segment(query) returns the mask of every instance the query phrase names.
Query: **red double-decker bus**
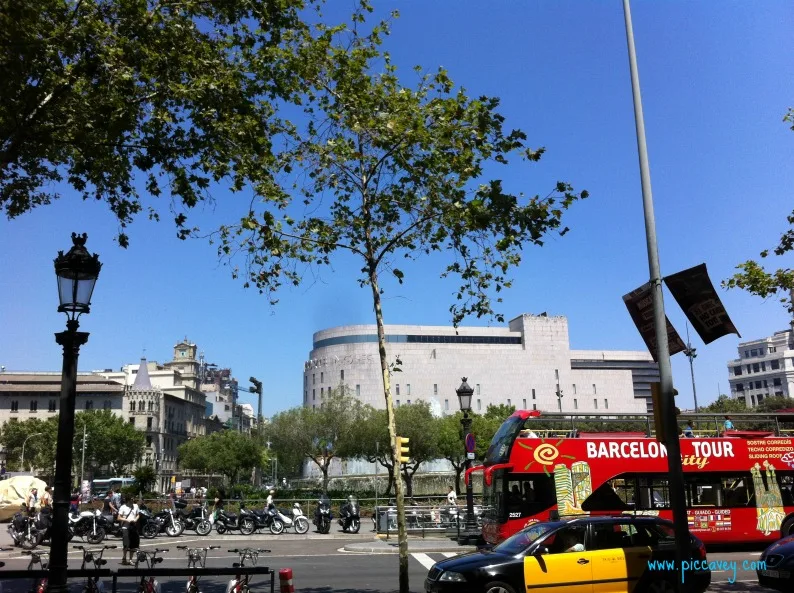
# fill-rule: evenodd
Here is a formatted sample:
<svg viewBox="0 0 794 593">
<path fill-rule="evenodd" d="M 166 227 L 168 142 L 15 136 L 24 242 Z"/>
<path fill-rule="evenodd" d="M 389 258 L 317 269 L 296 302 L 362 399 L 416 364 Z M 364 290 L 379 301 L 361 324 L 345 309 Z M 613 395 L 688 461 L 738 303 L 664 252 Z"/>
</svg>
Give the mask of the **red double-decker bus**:
<svg viewBox="0 0 794 593">
<path fill-rule="evenodd" d="M 483 535 L 489 543 L 496 543 L 535 522 L 578 514 L 631 513 L 653 515 L 671 519 L 667 451 L 662 443 L 642 433 L 572 434 L 565 438 L 539 438 L 531 435 L 532 424 L 539 412 L 517 411 L 503 423 L 491 442 L 483 465 L 467 471 L 483 471 L 484 504 Z M 745 438 L 681 438 L 681 445 L 689 530 L 704 542 L 750 542 L 773 541 L 785 535 L 794 534 L 794 439 L 767 433 L 740 433 Z"/>
</svg>

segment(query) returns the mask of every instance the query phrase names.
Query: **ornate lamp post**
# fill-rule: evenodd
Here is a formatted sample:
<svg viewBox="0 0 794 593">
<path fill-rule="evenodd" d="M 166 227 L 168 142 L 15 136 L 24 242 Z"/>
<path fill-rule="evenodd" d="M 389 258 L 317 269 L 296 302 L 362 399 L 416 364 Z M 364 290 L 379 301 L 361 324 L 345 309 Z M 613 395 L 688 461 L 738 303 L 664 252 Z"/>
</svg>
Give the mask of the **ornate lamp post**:
<svg viewBox="0 0 794 593">
<path fill-rule="evenodd" d="M 72 444 L 74 437 L 74 422 L 76 397 L 77 363 L 80 346 L 87 342 L 89 333 L 78 331 L 80 314 L 89 313 L 91 296 L 102 265 L 95 254 L 91 255 L 85 248 L 87 234 L 72 233 L 73 246 L 65 255 L 61 250 L 55 260 L 55 270 L 57 278 L 60 303 L 58 311 L 67 314 L 66 331 L 55 334 L 56 342 L 63 347 L 63 360 L 54 490 L 52 538 L 49 574 L 49 592 L 54 593 L 67 593 L 67 531 L 72 463 Z"/>
<path fill-rule="evenodd" d="M 44 433 L 33 433 L 24 439 L 23 444 L 20 463 L 20 471 L 24 472 L 25 470 L 24 463 L 25 449 L 27 441 L 31 438 L 36 436 L 40 436 Z"/>
<path fill-rule="evenodd" d="M 471 401 L 473 393 L 473 389 L 468 385 L 466 377 L 463 377 L 461 385 L 456 391 L 463 417 L 461 421 L 463 429 L 465 443 L 471 433 L 472 418 L 468 416 L 471 409 Z M 467 513 L 465 527 L 466 532 L 476 530 L 476 522 L 474 518 L 473 499 L 473 490 L 470 478 L 466 484 L 466 491 Z M 465 466 L 466 470 L 470 469 L 471 463 L 468 452 L 464 444 L 466 455 Z"/>
</svg>

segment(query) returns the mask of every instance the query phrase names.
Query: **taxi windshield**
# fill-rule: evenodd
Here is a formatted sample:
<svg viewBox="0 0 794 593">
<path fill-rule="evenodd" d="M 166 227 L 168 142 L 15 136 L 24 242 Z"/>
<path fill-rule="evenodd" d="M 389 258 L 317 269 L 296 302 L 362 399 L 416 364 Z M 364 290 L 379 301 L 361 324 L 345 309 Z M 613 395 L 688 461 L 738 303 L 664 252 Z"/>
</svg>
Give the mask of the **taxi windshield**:
<svg viewBox="0 0 794 593">
<path fill-rule="evenodd" d="M 557 528 L 559 523 L 538 523 L 515 534 L 494 547 L 493 551 L 505 554 L 512 555 L 525 551 L 528 546 L 542 536 Z"/>
</svg>

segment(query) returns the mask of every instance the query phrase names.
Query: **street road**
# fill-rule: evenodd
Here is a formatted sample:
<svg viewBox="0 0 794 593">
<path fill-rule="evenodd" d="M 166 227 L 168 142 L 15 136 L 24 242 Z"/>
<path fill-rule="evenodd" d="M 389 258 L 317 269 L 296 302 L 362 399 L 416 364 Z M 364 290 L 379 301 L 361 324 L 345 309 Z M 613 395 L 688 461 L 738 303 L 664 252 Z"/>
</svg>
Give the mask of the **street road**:
<svg viewBox="0 0 794 593">
<path fill-rule="evenodd" d="M 294 574 L 293 581 L 297 593 L 389 593 L 397 591 L 398 556 L 394 553 L 367 553 L 345 551 L 345 545 L 373 541 L 372 534 L 325 536 L 311 533 L 304 536 L 290 535 L 255 535 L 247 538 L 213 535 L 207 538 L 186 535 L 179 538 L 160 537 L 154 540 L 142 540 L 142 548 L 149 549 L 156 547 L 171 549 L 163 556 L 167 559 L 157 567 L 168 568 L 186 567 L 185 551 L 175 549 L 177 545 L 221 545 L 222 549 L 210 551 L 208 557 L 207 567 L 229 567 L 238 559 L 238 555 L 227 552 L 231 548 L 246 546 L 267 548 L 273 551 L 260 557 L 259 566 L 267 566 L 274 569 L 291 568 Z M 708 560 L 726 562 L 724 566 L 714 571 L 711 591 L 721 593 L 772 593 L 758 586 L 754 570 L 743 570 L 742 563 L 756 561 L 760 554 L 759 548 L 745 551 L 711 551 Z M 455 552 L 411 552 L 409 562 L 411 592 L 421 593 L 426 572 L 434 562 L 453 555 Z M 29 559 L 21 555 L 19 549 L 0 553 L 0 560 L 6 562 L 6 569 L 25 569 Z M 202 579 L 202 593 L 224 593 L 229 577 L 215 577 Z M 31 582 L 3 581 L 3 593 L 26 593 L 30 590 Z M 162 593 L 183 593 L 186 579 L 178 578 L 162 583 Z M 109 562 L 106 568 L 114 569 L 119 566 L 121 551 L 120 547 L 105 554 Z M 137 584 L 133 579 L 119 580 L 121 593 L 134 593 Z M 72 551 L 70 546 L 70 568 L 79 568 L 80 551 Z M 263 577 L 255 577 L 251 588 L 253 592 L 270 590 L 262 586 Z M 3 528 L 0 533 L 0 546 L 8 546 L 7 535 Z M 73 592 L 80 591 L 81 582 L 71 583 Z M 106 579 L 106 593 L 110 593 L 110 580 Z M 114 538 L 109 543 L 121 545 L 120 541 Z M 275 590 L 279 591 L 277 573 Z M 421 545 L 432 545 L 427 541 Z"/>
</svg>

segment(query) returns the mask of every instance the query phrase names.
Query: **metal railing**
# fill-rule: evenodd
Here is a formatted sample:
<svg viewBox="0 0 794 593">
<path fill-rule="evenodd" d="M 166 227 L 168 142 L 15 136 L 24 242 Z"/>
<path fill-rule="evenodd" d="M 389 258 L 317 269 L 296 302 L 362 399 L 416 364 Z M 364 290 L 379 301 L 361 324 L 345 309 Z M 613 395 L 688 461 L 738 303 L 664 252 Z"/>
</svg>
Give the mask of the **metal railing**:
<svg viewBox="0 0 794 593">
<path fill-rule="evenodd" d="M 271 593 L 275 593 L 275 571 L 268 567 L 247 566 L 242 568 L 120 568 L 115 570 L 107 569 L 73 569 L 67 570 L 67 579 L 84 579 L 90 577 L 112 577 L 112 587 L 110 593 L 118 593 L 118 579 L 122 578 L 161 577 L 184 577 L 195 576 L 202 577 L 248 575 L 262 575 L 269 576 L 269 580 L 265 580 L 260 583 L 249 583 L 249 588 L 253 589 L 260 585 L 265 586 Z M 24 579 L 37 581 L 44 578 L 49 578 L 49 570 L 4 570 L 0 574 L 0 580 L 13 580 Z"/>
<path fill-rule="evenodd" d="M 465 506 L 428 506 L 406 505 L 405 511 L 406 521 L 406 531 L 411 535 L 432 536 L 443 536 L 459 538 L 467 533 L 466 529 L 468 514 Z M 397 509 L 393 506 L 376 507 L 373 514 L 374 530 L 379 534 L 385 534 L 386 540 L 398 532 L 397 519 Z M 471 523 L 477 532 L 481 530 L 483 510 L 482 505 L 476 504 L 474 508 L 474 517 Z"/>
</svg>

